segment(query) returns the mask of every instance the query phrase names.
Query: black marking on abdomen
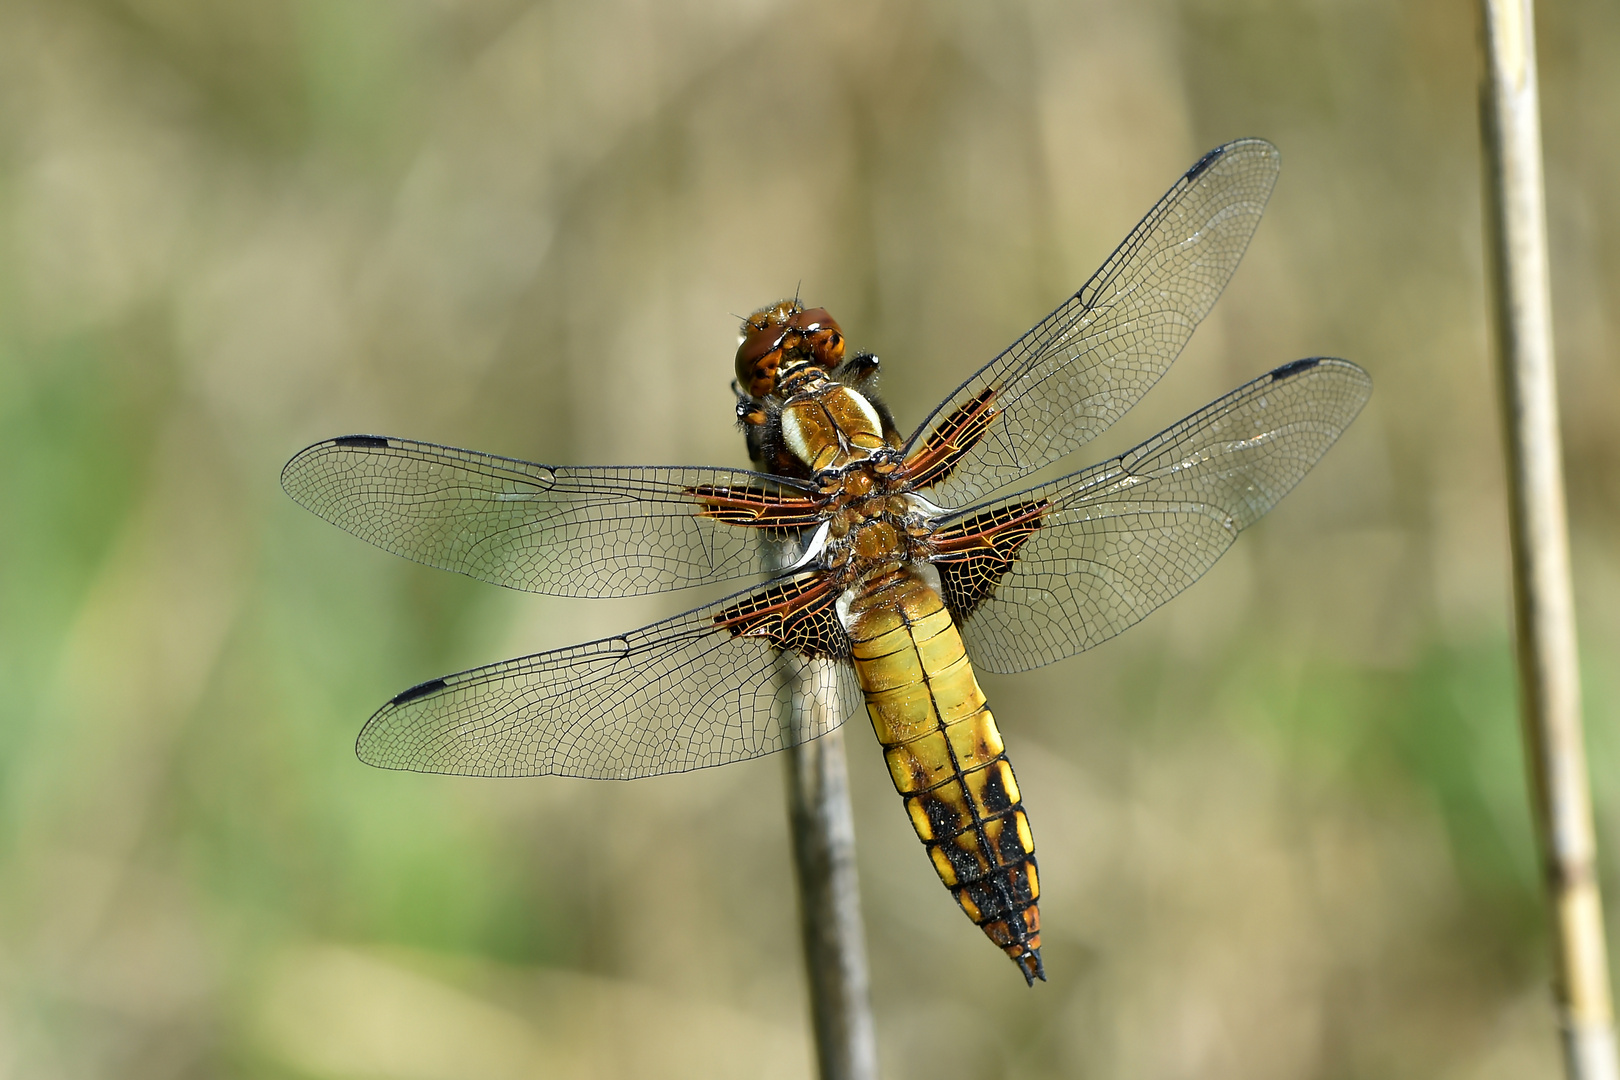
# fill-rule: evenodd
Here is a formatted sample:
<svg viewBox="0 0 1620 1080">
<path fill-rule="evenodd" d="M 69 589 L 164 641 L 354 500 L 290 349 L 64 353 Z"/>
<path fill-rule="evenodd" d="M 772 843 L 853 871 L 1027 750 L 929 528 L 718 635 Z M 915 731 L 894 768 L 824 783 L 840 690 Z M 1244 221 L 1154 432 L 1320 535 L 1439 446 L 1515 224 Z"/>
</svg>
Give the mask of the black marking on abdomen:
<svg viewBox="0 0 1620 1080">
<path fill-rule="evenodd" d="M 1015 805 L 1005 789 L 1001 771 L 996 765 L 1005 760 L 1005 753 L 986 767 L 986 782 L 982 794 L 985 809 L 990 817 L 998 817 L 1013 809 Z"/>
<path fill-rule="evenodd" d="M 942 841 L 936 845 L 943 853 L 950 865 L 959 885 L 971 885 L 985 879 L 994 869 L 990 864 L 988 858 L 976 851 L 965 848 L 956 842 L 961 836 L 973 836 L 976 830 L 970 828 L 947 840 Z"/>
<path fill-rule="evenodd" d="M 997 861 L 1004 866 L 1018 863 L 1027 858 L 1033 857 L 1033 853 L 1025 850 L 1018 829 L 1020 812 L 1015 810 L 1004 819 L 997 842 Z"/>
<path fill-rule="evenodd" d="M 929 821 L 933 839 L 937 841 L 952 838 L 972 823 L 964 821 L 961 813 L 948 802 L 937 795 L 937 788 L 943 784 L 914 797 L 919 800 Z M 958 778 L 952 777 L 943 782 L 947 783 Z M 967 802 L 967 796 L 964 790 L 963 799 Z"/>
<path fill-rule="evenodd" d="M 1001 874 L 989 880 L 960 887 L 955 891 L 965 893 L 979 913 L 977 921 L 981 925 L 987 922 L 1002 920 L 1016 911 L 1011 891 Z"/>
</svg>

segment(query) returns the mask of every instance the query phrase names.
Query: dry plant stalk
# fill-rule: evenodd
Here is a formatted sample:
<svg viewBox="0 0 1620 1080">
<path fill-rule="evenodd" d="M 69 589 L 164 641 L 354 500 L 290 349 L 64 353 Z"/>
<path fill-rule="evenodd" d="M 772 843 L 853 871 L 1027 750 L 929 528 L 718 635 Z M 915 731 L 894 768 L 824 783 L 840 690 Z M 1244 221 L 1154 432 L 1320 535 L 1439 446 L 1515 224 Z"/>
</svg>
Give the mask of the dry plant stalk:
<svg viewBox="0 0 1620 1080">
<path fill-rule="evenodd" d="M 854 853 L 854 830 L 842 729 L 834 730 L 810 742 L 792 743 L 787 750 L 788 796 L 802 932 L 816 1050 L 821 1080 L 876 1080 L 877 1062 Z"/>
<path fill-rule="evenodd" d="M 1582 728 L 1578 662 L 1556 396 L 1532 0 L 1481 0 L 1485 68 L 1481 93 L 1487 224 L 1505 426 L 1517 649 L 1524 740 L 1556 950 L 1556 994 L 1567 1075 L 1574 1080 L 1615 1080 L 1617 1073 L 1611 999 Z"/>
<path fill-rule="evenodd" d="M 788 664 L 778 665 L 780 722 L 786 735 L 786 791 L 815 1050 L 820 1080 L 877 1080 L 878 1068 L 855 856 L 854 829 L 843 730 L 798 714 L 801 709 L 816 707 L 791 684 L 795 676 Z M 776 565 L 791 563 L 793 552 L 782 550 L 771 552 Z M 827 731 L 818 738 L 804 739 L 801 732 Z"/>
</svg>

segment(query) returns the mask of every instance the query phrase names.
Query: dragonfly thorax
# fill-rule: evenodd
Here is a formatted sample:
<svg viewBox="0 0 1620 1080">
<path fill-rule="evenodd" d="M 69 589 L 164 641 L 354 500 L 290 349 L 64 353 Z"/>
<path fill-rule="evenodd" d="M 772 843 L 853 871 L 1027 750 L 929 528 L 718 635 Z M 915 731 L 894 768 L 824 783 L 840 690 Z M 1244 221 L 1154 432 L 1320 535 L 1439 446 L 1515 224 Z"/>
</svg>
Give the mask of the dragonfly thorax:
<svg viewBox="0 0 1620 1080">
<path fill-rule="evenodd" d="M 888 449 L 878 411 L 862 394 L 841 384 L 825 380 L 813 389 L 794 395 L 781 408 L 781 434 L 787 448 L 817 479 L 870 458 L 874 452 Z"/>
<path fill-rule="evenodd" d="M 880 472 L 877 462 L 861 462 L 838 477 L 832 491 L 819 565 L 836 573 L 841 582 L 851 582 L 894 565 L 925 559 L 930 552 L 934 521 L 924 501 L 903 491 L 903 483 L 892 474 Z"/>
</svg>

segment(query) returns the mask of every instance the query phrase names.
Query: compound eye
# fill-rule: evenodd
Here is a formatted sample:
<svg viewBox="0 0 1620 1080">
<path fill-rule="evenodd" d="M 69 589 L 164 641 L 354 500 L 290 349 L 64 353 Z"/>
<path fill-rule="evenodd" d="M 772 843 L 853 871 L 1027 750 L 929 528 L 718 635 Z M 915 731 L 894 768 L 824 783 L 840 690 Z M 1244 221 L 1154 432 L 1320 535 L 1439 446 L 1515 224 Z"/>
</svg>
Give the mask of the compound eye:
<svg viewBox="0 0 1620 1080">
<path fill-rule="evenodd" d="M 825 309 L 819 308 L 798 312 L 791 317 L 789 326 L 800 333 L 803 345 L 812 363 L 829 372 L 841 364 L 845 350 L 845 342 L 840 327 Z"/>
<path fill-rule="evenodd" d="M 783 328 L 767 326 L 746 335 L 737 351 L 735 369 L 739 384 L 748 395 L 754 398 L 764 397 L 775 389 L 777 375 L 782 359 L 781 339 L 784 333 Z"/>
<path fill-rule="evenodd" d="M 841 334 L 836 328 L 819 330 L 809 338 L 813 360 L 819 366 L 829 371 L 833 370 L 841 364 L 844 353 L 844 340 Z"/>
<path fill-rule="evenodd" d="M 774 392 L 778 372 L 783 358 L 783 340 L 789 332 L 790 318 L 796 312 L 791 301 L 783 301 L 755 312 L 743 322 L 741 338 L 736 356 L 735 369 L 739 384 L 748 395 L 758 398 Z"/>
</svg>

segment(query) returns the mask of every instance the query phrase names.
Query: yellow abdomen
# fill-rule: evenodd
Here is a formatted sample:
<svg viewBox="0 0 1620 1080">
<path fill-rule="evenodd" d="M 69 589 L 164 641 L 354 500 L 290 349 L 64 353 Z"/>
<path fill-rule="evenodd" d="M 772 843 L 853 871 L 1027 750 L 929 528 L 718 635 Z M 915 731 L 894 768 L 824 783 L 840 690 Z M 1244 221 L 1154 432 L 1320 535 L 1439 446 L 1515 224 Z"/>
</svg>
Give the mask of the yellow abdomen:
<svg viewBox="0 0 1620 1080">
<path fill-rule="evenodd" d="M 869 713 L 895 785 L 939 875 L 968 916 L 1017 963 L 1028 981 L 1045 977 L 1039 953 L 1038 882 L 1032 835 L 998 729 L 977 683 L 959 632 L 937 591 L 915 570 L 902 567 L 869 581 L 851 603 L 845 624 L 853 644 L 853 660 Z"/>
</svg>

